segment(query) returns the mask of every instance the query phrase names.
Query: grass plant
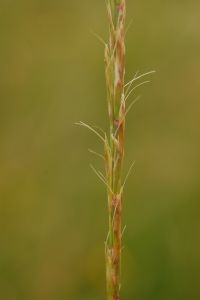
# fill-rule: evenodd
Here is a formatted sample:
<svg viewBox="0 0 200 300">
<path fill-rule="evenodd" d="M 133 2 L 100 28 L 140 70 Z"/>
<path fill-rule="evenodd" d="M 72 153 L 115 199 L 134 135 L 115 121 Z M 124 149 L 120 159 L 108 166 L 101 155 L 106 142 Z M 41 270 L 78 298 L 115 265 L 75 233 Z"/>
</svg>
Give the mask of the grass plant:
<svg viewBox="0 0 200 300">
<path fill-rule="evenodd" d="M 97 170 L 92 166 L 91 167 L 94 172 L 107 188 L 108 214 L 108 232 L 105 244 L 106 278 L 107 292 L 107 300 L 120 300 L 121 274 L 121 263 L 122 241 L 123 230 L 122 229 L 122 200 L 125 183 L 133 167 L 134 163 L 132 163 L 124 180 L 122 180 L 122 173 L 124 157 L 125 133 L 125 124 L 126 116 L 139 97 L 137 97 L 130 103 L 126 110 L 126 104 L 128 99 L 138 87 L 150 81 L 145 81 L 135 84 L 139 79 L 155 71 L 149 72 L 141 75 L 135 74 L 133 78 L 129 82 L 125 84 L 125 34 L 126 0 L 106 0 L 107 13 L 109 25 L 109 38 L 108 43 L 104 43 L 105 49 L 104 57 L 105 63 L 105 72 L 107 96 L 107 100 L 109 123 L 109 132 L 105 133 L 103 130 L 89 125 L 83 122 L 76 123 L 87 128 L 93 132 L 103 142 L 104 150 L 103 154 L 96 153 L 95 151 L 89 149 L 90 152 L 99 156 L 105 161 L 105 175 L 101 172 Z"/>
</svg>

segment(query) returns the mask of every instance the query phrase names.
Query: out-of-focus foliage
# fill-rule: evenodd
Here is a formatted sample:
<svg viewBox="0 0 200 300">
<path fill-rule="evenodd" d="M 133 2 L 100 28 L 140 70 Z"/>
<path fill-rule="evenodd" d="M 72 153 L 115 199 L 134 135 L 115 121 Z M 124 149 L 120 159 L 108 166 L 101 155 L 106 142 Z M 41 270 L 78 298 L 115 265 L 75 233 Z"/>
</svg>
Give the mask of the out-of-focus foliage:
<svg viewBox="0 0 200 300">
<path fill-rule="evenodd" d="M 103 47 L 91 32 L 96 32 L 107 40 L 107 25 L 104 1 L 94 1 L 0 0 L 0 183 L 0 300 L 96 300 L 105 299 L 104 258 L 104 243 L 107 227 L 106 196 L 105 190 L 88 167 L 90 162 L 102 168 L 101 162 L 86 152 L 88 147 L 101 152 L 101 145 L 92 134 L 74 126 L 74 122 L 81 120 L 107 128 L 104 78 Z M 125 170 L 134 158 L 136 162 L 135 171 L 127 183 L 124 204 L 124 223 L 127 227 L 124 237 L 122 299 L 153 300 L 187 300 L 200 298 L 199 276 L 200 272 L 200 203 L 200 154 L 200 38 L 200 2 L 196 0 L 186 1 L 137 1 L 128 1 L 128 21 L 134 19 L 127 35 L 126 77 L 128 81 L 136 71 L 143 72 L 153 69 L 157 70 L 150 85 L 138 88 L 136 94 L 142 94 L 142 99 L 128 115 L 127 122 Z"/>
</svg>

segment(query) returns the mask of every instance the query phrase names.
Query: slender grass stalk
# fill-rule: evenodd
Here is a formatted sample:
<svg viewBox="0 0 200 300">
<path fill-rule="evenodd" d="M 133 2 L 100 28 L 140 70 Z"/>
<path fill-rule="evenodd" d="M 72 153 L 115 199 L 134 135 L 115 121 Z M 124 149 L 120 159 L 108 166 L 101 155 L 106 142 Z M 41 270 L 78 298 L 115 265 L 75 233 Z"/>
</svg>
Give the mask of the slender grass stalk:
<svg viewBox="0 0 200 300">
<path fill-rule="evenodd" d="M 125 72 L 125 46 L 124 42 L 125 32 L 125 17 L 126 5 L 125 0 L 108 0 L 106 1 L 109 24 L 109 42 L 105 46 L 105 69 L 107 93 L 107 97 L 109 121 L 110 132 L 109 133 L 109 137 L 105 144 L 105 155 L 106 175 L 107 181 L 112 189 L 108 189 L 108 203 L 109 225 L 108 237 L 105 244 L 106 275 L 107 289 L 107 300 L 120 300 L 121 260 L 121 242 L 122 232 L 121 228 L 122 206 L 122 200 L 123 186 L 121 178 L 124 155 L 125 112 L 124 78 Z"/>
<path fill-rule="evenodd" d="M 101 128 L 89 125 L 81 121 L 75 124 L 85 127 L 95 134 L 104 145 L 104 154 L 102 155 L 88 148 L 90 153 L 94 154 L 103 159 L 105 163 L 105 175 L 101 172 L 97 170 L 91 165 L 92 169 L 99 179 L 104 183 L 107 188 L 108 212 L 108 233 L 105 244 L 106 277 L 107 291 L 107 300 L 120 300 L 121 272 L 121 263 L 122 237 L 124 230 L 122 230 L 122 199 L 124 187 L 128 177 L 133 167 L 134 162 L 130 167 L 124 181 L 122 183 L 122 172 L 124 156 L 125 128 L 125 120 L 127 114 L 140 97 L 136 97 L 129 105 L 127 109 L 125 108 L 126 102 L 130 95 L 134 92 L 137 87 L 149 82 L 145 81 L 133 86 L 134 83 L 145 76 L 155 72 L 156 71 L 152 71 L 139 75 L 137 71 L 133 78 L 126 85 L 124 81 L 125 71 L 125 32 L 126 0 L 106 0 L 107 12 L 109 24 L 109 39 L 107 44 L 97 36 L 105 46 L 105 52 L 104 56 L 105 62 L 105 70 L 107 97 L 109 124 L 109 134 L 105 133 Z"/>
</svg>

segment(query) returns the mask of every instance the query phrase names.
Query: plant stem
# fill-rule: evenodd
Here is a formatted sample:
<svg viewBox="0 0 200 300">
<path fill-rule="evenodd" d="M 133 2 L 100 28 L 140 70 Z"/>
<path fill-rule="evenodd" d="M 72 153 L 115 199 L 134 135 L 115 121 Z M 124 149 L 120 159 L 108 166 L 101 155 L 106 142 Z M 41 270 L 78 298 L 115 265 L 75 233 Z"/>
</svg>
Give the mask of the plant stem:
<svg viewBox="0 0 200 300">
<path fill-rule="evenodd" d="M 124 62 L 125 60 L 125 47 L 124 42 L 125 28 L 125 0 L 106 0 L 109 24 L 109 41 L 105 48 L 105 68 L 107 92 L 108 111 L 110 132 L 109 133 L 109 138 L 105 137 L 105 160 L 107 181 L 109 186 L 108 193 L 109 230 L 107 240 L 105 244 L 106 273 L 107 289 L 107 300 L 120 300 L 121 260 L 121 227 L 122 205 L 122 198 L 123 188 L 121 180 L 121 176 L 124 156 L 124 142 L 125 120 L 124 78 L 125 70 Z"/>
</svg>

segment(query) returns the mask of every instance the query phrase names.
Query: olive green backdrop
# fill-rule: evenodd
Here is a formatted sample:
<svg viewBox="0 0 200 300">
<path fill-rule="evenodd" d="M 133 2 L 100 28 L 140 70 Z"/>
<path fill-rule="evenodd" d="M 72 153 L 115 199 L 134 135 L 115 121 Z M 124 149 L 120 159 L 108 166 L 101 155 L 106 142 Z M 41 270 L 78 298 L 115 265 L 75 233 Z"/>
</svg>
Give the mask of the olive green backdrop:
<svg viewBox="0 0 200 300">
<path fill-rule="evenodd" d="M 104 1 L 52 0 L 0 0 L 0 300 L 105 300 L 104 251 L 104 242 L 107 232 L 106 195 L 105 189 L 89 168 L 90 163 L 103 168 L 102 162 L 87 152 L 87 147 L 102 152 L 102 146 L 92 133 L 73 124 L 80 120 L 106 128 L 107 116 L 104 77 L 103 46 L 94 35 L 93 31 L 107 40 L 107 24 Z M 151 83 L 137 89 L 136 95 L 143 96 L 128 115 L 127 119 L 125 171 L 132 161 L 136 161 L 134 173 L 128 179 L 124 200 L 123 224 L 127 226 L 124 236 L 122 290 L 122 300 L 200 300 L 200 220 L 200 41 L 200 2 L 196 0 L 187 1 L 127 0 L 127 24 L 133 20 L 127 34 L 126 79 L 130 80 L 136 71 L 145 72 L 156 69 L 157 73 L 151 76 Z"/>
</svg>

